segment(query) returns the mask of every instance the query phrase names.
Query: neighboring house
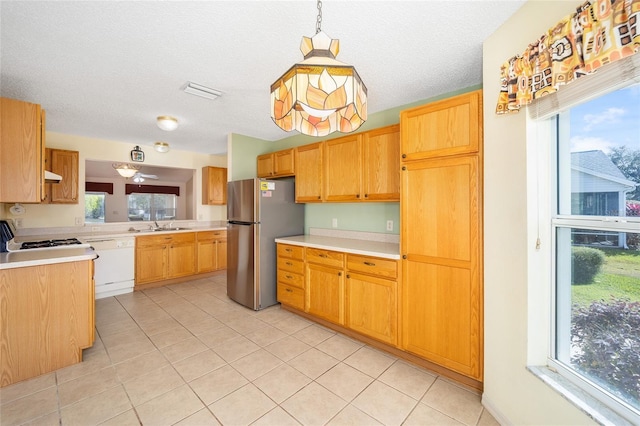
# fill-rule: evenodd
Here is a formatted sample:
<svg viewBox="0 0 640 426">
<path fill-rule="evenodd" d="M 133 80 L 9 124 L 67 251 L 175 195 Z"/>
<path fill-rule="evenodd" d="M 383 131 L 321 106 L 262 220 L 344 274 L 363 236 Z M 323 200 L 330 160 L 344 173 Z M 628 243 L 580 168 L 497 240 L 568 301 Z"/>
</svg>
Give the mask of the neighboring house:
<svg viewBox="0 0 640 426">
<path fill-rule="evenodd" d="M 638 184 L 627 179 L 620 170 L 602 150 L 591 150 L 590 151 L 576 152 L 571 152 L 571 167 L 572 171 L 571 182 L 571 213 L 579 215 L 616 216 L 624 216 L 626 212 L 626 193 L 634 190 Z M 580 230 L 573 230 L 574 242 L 581 244 L 607 245 L 611 246 L 626 247 L 626 238 L 624 233 L 608 233 Z"/>
</svg>

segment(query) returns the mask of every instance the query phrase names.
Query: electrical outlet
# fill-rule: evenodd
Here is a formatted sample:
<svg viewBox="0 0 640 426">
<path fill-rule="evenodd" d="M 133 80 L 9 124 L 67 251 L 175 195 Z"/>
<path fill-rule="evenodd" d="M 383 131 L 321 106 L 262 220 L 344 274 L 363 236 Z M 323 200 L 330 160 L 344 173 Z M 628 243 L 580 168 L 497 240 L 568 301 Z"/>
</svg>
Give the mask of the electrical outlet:
<svg viewBox="0 0 640 426">
<path fill-rule="evenodd" d="M 75 225 L 80 226 L 84 223 L 82 223 L 83 218 L 81 217 L 76 217 L 75 220 Z"/>
<path fill-rule="evenodd" d="M 337 228 L 338 226 L 338 220 L 337 218 L 333 218 L 332 221 L 332 226 L 333 228 Z"/>
<path fill-rule="evenodd" d="M 22 228 L 23 226 L 23 219 L 21 218 L 15 218 L 14 221 L 15 227 L 18 228 Z"/>
<path fill-rule="evenodd" d="M 386 225 L 386 230 L 389 231 L 393 231 L 393 221 L 391 220 L 387 220 Z"/>
</svg>

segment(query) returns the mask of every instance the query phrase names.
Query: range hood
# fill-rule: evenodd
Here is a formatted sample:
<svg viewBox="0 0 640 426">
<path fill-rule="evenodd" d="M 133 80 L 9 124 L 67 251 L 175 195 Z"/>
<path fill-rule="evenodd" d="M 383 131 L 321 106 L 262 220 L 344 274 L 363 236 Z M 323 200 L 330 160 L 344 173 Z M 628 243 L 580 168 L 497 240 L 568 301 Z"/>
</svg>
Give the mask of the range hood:
<svg viewBox="0 0 640 426">
<path fill-rule="evenodd" d="M 62 178 L 63 177 L 59 175 L 49 171 L 45 170 L 44 173 L 45 182 L 48 183 L 57 183 L 61 182 Z"/>
</svg>

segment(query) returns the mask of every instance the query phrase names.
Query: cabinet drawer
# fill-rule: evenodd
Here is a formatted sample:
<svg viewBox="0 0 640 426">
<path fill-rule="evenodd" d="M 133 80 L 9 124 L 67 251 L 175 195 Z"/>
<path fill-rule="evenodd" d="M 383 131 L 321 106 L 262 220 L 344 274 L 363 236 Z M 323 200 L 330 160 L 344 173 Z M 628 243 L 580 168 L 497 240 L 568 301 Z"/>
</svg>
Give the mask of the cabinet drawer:
<svg viewBox="0 0 640 426">
<path fill-rule="evenodd" d="M 304 300 L 305 294 L 303 289 L 287 285 L 286 284 L 278 283 L 277 288 L 277 298 L 280 303 L 285 304 L 291 306 L 300 310 L 304 310 Z"/>
<path fill-rule="evenodd" d="M 282 283 L 297 287 L 304 290 L 305 279 L 303 274 L 299 274 L 293 273 L 289 271 L 278 269 L 277 274 L 277 280 L 279 284 Z"/>
<path fill-rule="evenodd" d="M 226 238 L 226 230 L 216 230 L 214 231 L 203 231 L 197 232 L 197 240 L 200 241 L 213 240 L 215 239 Z"/>
<path fill-rule="evenodd" d="M 169 237 L 171 237 L 171 242 L 175 244 L 186 243 L 194 243 L 195 241 L 195 232 L 188 232 L 186 233 L 179 233 L 173 234 Z"/>
<path fill-rule="evenodd" d="M 295 273 L 300 274 L 304 274 L 304 263 L 302 260 L 298 260 L 286 258 L 279 257 L 277 261 L 278 268 Z"/>
<path fill-rule="evenodd" d="M 383 277 L 393 278 L 397 278 L 397 267 L 398 263 L 396 260 L 372 257 L 348 254 L 347 257 L 347 269 L 350 271 L 355 271 Z"/>
<path fill-rule="evenodd" d="M 136 247 L 144 247 L 157 246 L 172 243 L 172 236 L 164 234 L 165 235 L 156 235 L 150 236 L 136 237 Z"/>
<path fill-rule="evenodd" d="M 303 260 L 304 258 L 304 248 L 300 246 L 296 246 L 283 244 L 277 244 L 277 255 L 280 257 L 284 257 Z"/>
<path fill-rule="evenodd" d="M 341 268 L 344 266 L 344 254 L 337 252 L 321 249 L 310 248 L 306 247 L 306 258 L 307 262 L 310 262 L 323 265 Z"/>
</svg>

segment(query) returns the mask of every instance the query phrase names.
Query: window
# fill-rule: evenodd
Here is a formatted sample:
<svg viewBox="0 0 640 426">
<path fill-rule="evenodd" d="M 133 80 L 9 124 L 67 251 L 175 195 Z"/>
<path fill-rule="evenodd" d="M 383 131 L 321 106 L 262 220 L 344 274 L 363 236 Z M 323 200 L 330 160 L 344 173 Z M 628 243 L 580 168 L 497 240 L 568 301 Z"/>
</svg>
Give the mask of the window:
<svg viewBox="0 0 640 426">
<path fill-rule="evenodd" d="M 137 221 L 175 220 L 177 211 L 177 196 L 173 194 L 141 193 L 133 193 L 128 195 L 128 221 Z"/>
<path fill-rule="evenodd" d="M 574 106 L 551 119 L 556 123 L 557 139 L 556 207 L 551 222 L 554 246 L 555 272 L 555 316 L 551 363 L 561 373 L 632 422 L 640 423 L 640 216 L 640 90 L 640 84 L 634 84 L 608 93 Z"/>
<path fill-rule="evenodd" d="M 105 205 L 106 193 L 102 192 L 85 192 L 85 222 L 90 223 L 105 223 Z"/>
</svg>

